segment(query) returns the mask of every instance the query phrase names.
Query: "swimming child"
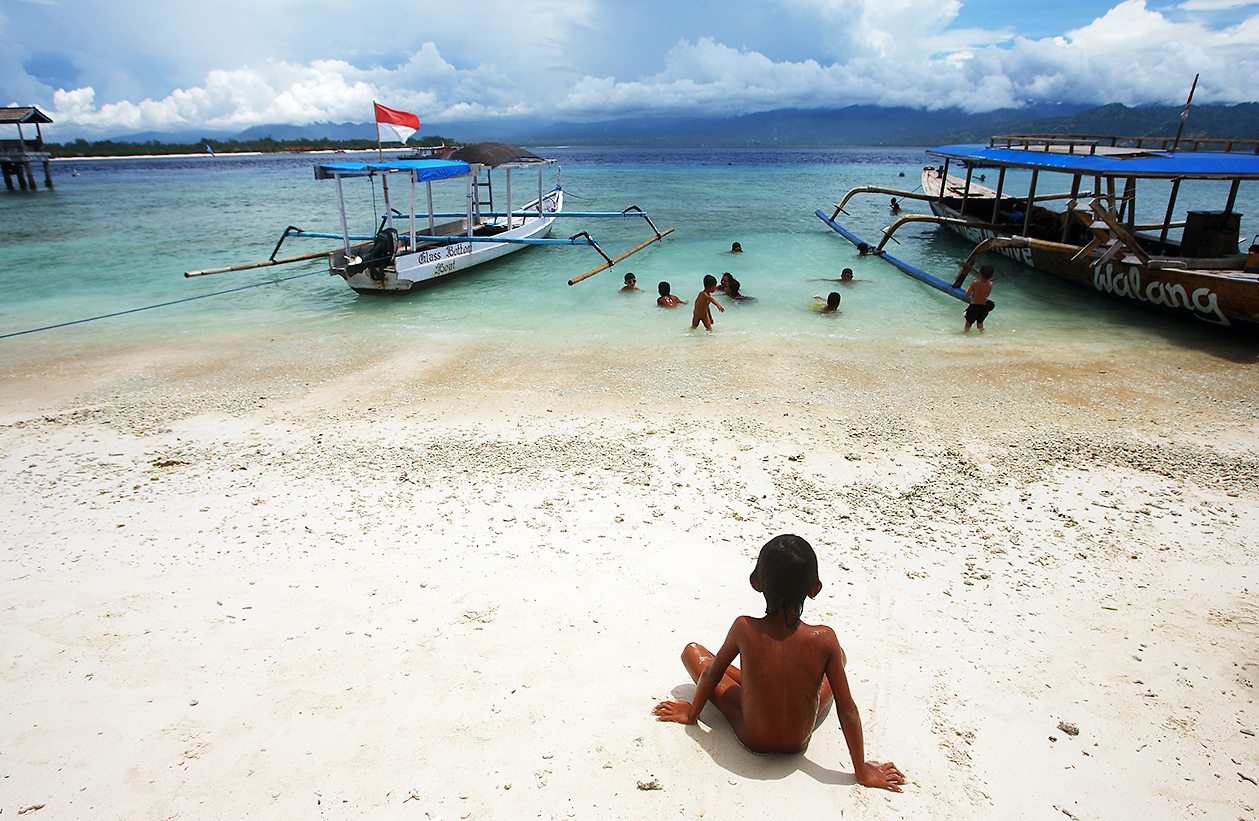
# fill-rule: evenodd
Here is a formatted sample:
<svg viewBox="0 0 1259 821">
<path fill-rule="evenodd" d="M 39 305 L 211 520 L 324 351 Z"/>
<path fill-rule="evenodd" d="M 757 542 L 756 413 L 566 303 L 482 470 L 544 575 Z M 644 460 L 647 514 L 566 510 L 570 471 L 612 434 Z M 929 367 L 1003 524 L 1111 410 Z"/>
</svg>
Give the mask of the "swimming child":
<svg viewBox="0 0 1259 821">
<path fill-rule="evenodd" d="M 725 294 L 728 290 L 729 283 L 733 278 L 731 273 L 727 272 L 723 272 L 718 282 L 716 290 Z"/>
<path fill-rule="evenodd" d="M 850 268 L 843 268 L 839 279 L 811 279 L 807 281 L 816 282 L 837 282 L 845 284 L 850 284 L 855 281 L 853 270 Z"/>
<path fill-rule="evenodd" d="M 718 310 L 724 312 L 724 308 L 711 296 L 717 287 L 717 279 L 711 275 L 705 275 L 703 280 L 704 288 L 696 297 L 693 313 L 692 330 L 702 322 L 708 331 L 712 331 L 712 321 L 711 307 L 716 306 Z"/>
<path fill-rule="evenodd" d="M 895 197 L 890 199 L 890 211 L 893 215 L 901 213 L 902 209 L 900 205 Z"/>
<path fill-rule="evenodd" d="M 900 792 L 906 778 L 892 762 L 864 761 L 864 739 L 859 713 L 851 694 L 845 672 L 846 656 L 830 627 L 805 625 L 800 619 L 805 599 L 816 597 L 821 590 L 816 555 L 806 539 L 785 533 L 770 540 L 761 550 L 749 580 L 752 588 L 765 596 L 767 613 L 762 619 L 743 615 L 736 619 L 716 656 L 697 643 L 687 644 L 681 659 L 696 684 L 694 702 L 663 701 L 652 710 L 659 720 L 695 725 L 706 702 L 711 699 L 728 721 L 740 742 L 753 753 L 801 753 L 806 749 L 819 719 L 833 701 L 859 784 Z M 731 665 L 736 657 L 742 657 L 742 670 Z"/>
<path fill-rule="evenodd" d="M 983 323 L 990 311 L 995 307 L 995 303 L 988 299 L 993 287 L 994 269 L 991 264 L 984 264 L 980 269 L 980 277 L 972 281 L 965 294 L 971 300 L 964 314 L 965 321 L 964 332 L 969 332 L 972 323 L 977 325 L 979 331 L 984 331 Z"/>
<path fill-rule="evenodd" d="M 671 287 L 667 281 L 661 281 L 658 286 L 659 297 L 657 301 L 658 306 L 667 308 L 674 307 L 680 304 L 687 304 L 686 302 L 675 296 L 670 293 Z"/>
<path fill-rule="evenodd" d="M 732 246 L 729 253 L 735 254 L 744 252 L 739 242 L 733 242 Z"/>
<path fill-rule="evenodd" d="M 723 277 L 725 284 L 725 294 L 734 300 L 746 302 L 755 301 L 753 297 L 744 296 L 741 292 L 741 283 L 731 275 L 727 273 Z"/>
<path fill-rule="evenodd" d="M 826 298 L 824 303 L 819 303 L 814 306 L 814 309 L 821 313 L 832 313 L 838 310 L 841 300 L 841 295 L 836 292 L 831 292 Z M 814 298 L 819 300 L 824 299 L 819 295 L 815 295 Z"/>
<path fill-rule="evenodd" d="M 636 286 L 636 276 L 631 272 L 625 275 L 624 280 L 625 285 L 619 292 L 624 292 L 639 291 L 642 290 Z"/>
</svg>

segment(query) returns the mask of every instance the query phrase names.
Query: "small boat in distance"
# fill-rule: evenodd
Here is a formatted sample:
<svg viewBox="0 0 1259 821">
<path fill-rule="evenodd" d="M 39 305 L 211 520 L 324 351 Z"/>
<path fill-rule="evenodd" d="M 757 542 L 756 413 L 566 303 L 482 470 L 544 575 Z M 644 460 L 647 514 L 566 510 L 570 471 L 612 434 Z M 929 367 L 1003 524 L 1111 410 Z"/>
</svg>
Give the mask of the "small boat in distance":
<svg viewBox="0 0 1259 821">
<path fill-rule="evenodd" d="M 675 230 L 658 231 L 647 214 L 634 205 L 620 212 L 563 212 L 564 196 L 557 172 L 555 187 L 545 190 L 543 169 L 554 162 L 521 148 L 494 142 L 464 146 L 442 158 L 406 158 L 374 162 L 342 161 L 318 164 L 313 168 L 316 180 L 335 180 L 341 233 L 307 231 L 289 225 L 267 261 L 186 272 L 185 278 L 305 261 L 326 255 L 331 275 L 342 277 L 349 287 L 361 294 L 400 294 L 423 288 L 463 271 L 531 245 L 585 245 L 596 249 L 606 263 L 569 281 L 570 285 L 609 267 Z M 655 235 L 616 258 L 609 257 L 589 234 L 582 230 L 568 239 L 546 238 L 555 220 L 561 217 L 642 217 Z M 385 212 L 374 235 L 356 236 L 349 233 L 343 185 L 347 179 L 366 178 L 374 185 L 380 177 Z M 433 184 L 447 181 L 463 184 L 467 209 L 462 212 L 435 212 L 433 205 Z M 337 239 L 341 246 L 331 251 L 275 259 L 284 241 L 292 237 Z M 537 170 L 537 198 L 518 207 L 513 204 L 513 171 Z M 491 172 L 501 168 L 505 173 L 504 209 L 496 211 Z M 410 208 L 404 214 L 390 202 L 392 181 L 394 202 L 404 197 Z M 416 212 L 417 191 L 427 208 Z"/>
<path fill-rule="evenodd" d="M 933 215 L 900 215 L 872 250 L 902 270 L 962 300 L 961 284 L 983 254 L 992 250 L 1041 271 L 1141 308 L 1251 334 L 1259 334 L 1259 246 L 1251 244 L 1248 253 L 1239 249 L 1241 216 L 1233 211 L 1241 181 L 1259 180 L 1259 141 L 1121 137 L 1092 135 L 1014 135 L 992 137 L 987 144 L 939 146 L 926 152 L 944 163 L 923 169 L 921 193 L 869 186 L 851 189 L 829 216 L 819 208 L 816 215 L 855 244 L 861 240 L 836 222 L 850 198 L 865 192 L 926 201 Z M 951 283 L 886 255 L 884 245 L 901 226 L 913 222 L 929 222 L 945 226 L 977 244 Z M 1176 205 L 1183 181 L 1229 181 L 1229 192 L 1221 210 L 1189 210 L 1177 219 Z M 1170 183 L 1165 205 L 1160 198 L 1161 222 L 1136 223 L 1138 182 L 1153 180 Z M 1007 170 L 1031 171 L 1026 195 L 1004 191 Z M 1042 194 L 1041 174 L 1065 175 L 1063 190 Z M 998 170 L 995 190 L 977 182 L 976 169 Z M 953 163 L 965 168 L 964 178 L 948 174 Z M 1064 208 L 1048 207 L 1052 202 L 1065 202 Z"/>
</svg>

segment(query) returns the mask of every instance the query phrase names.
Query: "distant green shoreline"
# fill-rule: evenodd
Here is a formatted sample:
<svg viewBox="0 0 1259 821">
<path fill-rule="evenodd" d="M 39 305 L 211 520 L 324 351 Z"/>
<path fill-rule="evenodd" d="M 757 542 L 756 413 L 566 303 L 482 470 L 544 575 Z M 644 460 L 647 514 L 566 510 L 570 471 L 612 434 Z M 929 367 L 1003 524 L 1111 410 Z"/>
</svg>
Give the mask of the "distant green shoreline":
<svg viewBox="0 0 1259 821">
<path fill-rule="evenodd" d="M 657 116 L 582 123 L 527 124 L 519 121 L 444 123 L 442 128 L 460 136 L 457 141 L 432 134 L 409 144 L 418 147 L 493 139 L 519 145 L 618 146 L 641 148 L 789 148 L 900 147 L 981 142 L 1000 134 L 1039 134 L 1114 135 L 1128 137 L 1173 137 L 1181 124 L 1182 106 L 1130 107 L 1114 103 L 1060 116 L 1039 116 L 1026 109 L 1006 109 L 974 114 L 956 109 L 929 110 L 856 105 L 841 109 L 782 109 L 727 117 Z M 179 135 L 180 142 L 103 140 L 91 143 L 83 138 L 66 144 L 47 143 L 45 147 L 54 158 L 187 154 L 222 153 L 283 153 L 307 151 L 360 151 L 376 149 L 374 138 L 338 139 L 352 133 L 372 133 L 370 124 L 258 125 L 236 138 L 189 140 L 188 131 Z M 1259 140 L 1259 102 L 1230 105 L 1207 104 L 1194 106 L 1185 124 L 1183 139 Z M 254 138 L 252 134 L 269 132 L 268 137 Z M 323 130 L 329 136 L 306 136 Z"/>
<path fill-rule="evenodd" d="M 55 159 L 132 156 L 200 155 L 211 153 L 208 148 L 215 154 L 269 153 L 274 154 L 338 151 L 359 151 L 376 150 L 378 144 L 373 140 L 295 139 L 289 140 L 275 140 L 268 137 L 254 140 L 223 140 L 207 139 L 192 143 L 164 143 L 153 140 L 142 142 L 127 142 L 108 140 L 92 142 L 82 139 L 63 144 L 45 143 L 44 149 Z M 456 144 L 440 136 L 431 136 L 409 144 L 404 148 L 416 148 Z"/>
</svg>

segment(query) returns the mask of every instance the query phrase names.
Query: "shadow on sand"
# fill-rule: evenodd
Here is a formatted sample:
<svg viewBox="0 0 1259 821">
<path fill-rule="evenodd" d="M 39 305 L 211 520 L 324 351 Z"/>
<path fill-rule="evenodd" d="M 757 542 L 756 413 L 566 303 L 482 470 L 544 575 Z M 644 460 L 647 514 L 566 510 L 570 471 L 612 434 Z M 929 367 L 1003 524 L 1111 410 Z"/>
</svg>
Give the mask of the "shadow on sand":
<svg viewBox="0 0 1259 821">
<path fill-rule="evenodd" d="M 686 732 L 712 759 L 717 765 L 737 776 L 759 780 L 779 780 L 799 771 L 821 783 L 831 785 L 853 785 L 857 783 L 855 774 L 826 769 L 807 758 L 807 753 L 793 754 L 774 753 L 770 754 L 758 754 L 750 752 L 739 742 L 729 724 L 716 708 L 710 703 L 705 705 L 700 717 L 701 724 L 685 727 Z M 672 690 L 672 699 L 690 701 L 694 695 L 694 685 L 681 685 Z M 828 707 L 819 718 L 817 726 L 821 725 L 832 712 L 833 707 Z"/>
</svg>

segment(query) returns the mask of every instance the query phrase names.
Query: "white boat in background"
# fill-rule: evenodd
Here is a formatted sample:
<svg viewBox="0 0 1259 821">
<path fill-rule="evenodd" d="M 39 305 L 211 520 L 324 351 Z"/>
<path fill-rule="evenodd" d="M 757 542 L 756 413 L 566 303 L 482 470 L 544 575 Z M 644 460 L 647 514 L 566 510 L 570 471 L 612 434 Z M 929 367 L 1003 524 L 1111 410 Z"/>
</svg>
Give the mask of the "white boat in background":
<svg viewBox="0 0 1259 821">
<path fill-rule="evenodd" d="M 267 261 L 186 272 L 185 278 L 306 261 L 326 255 L 331 276 L 340 276 L 355 291 L 362 294 L 398 294 L 420 289 L 481 264 L 532 245 L 585 245 L 596 249 L 606 263 L 567 282 L 571 285 L 609 267 L 673 232 L 673 227 L 660 232 L 645 213 L 635 205 L 618 212 L 563 212 L 564 194 L 557 174 L 555 186 L 547 192 L 542 171 L 555 162 L 514 146 L 493 142 L 466 146 L 441 159 L 402 159 L 374 162 L 337 162 L 315 165 L 315 178 L 335 180 L 341 233 L 305 231 L 292 225 L 284 231 Z M 654 235 L 616 258 L 610 257 L 587 232 L 581 231 L 566 239 L 547 238 L 555 219 L 562 217 L 643 217 Z M 374 186 L 376 177 L 381 179 L 386 212 L 374 236 L 354 236 L 349 233 L 343 186 L 346 179 L 367 178 Z M 467 207 L 463 213 L 434 212 L 432 185 L 448 181 L 464 185 Z M 282 245 L 289 237 L 308 237 L 340 240 L 341 246 L 335 250 L 275 259 Z M 537 197 L 517 208 L 513 204 L 513 171 L 537 170 Z M 495 210 L 491 170 L 505 171 L 505 210 Z M 404 214 L 390 203 L 390 182 L 395 202 L 400 199 L 400 186 L 404 184 L 409 210 Z M 416 212 L 417 197 L 421 197 L 427 209 Z"/>
<path fill-rule="evenodd" d="M 336 180 L 343 247 L 328 254 L 330 274 L 341 277 L 357 293 L 408 292 L 526 247 L 526 241 L 544 238 L 563 207 L 563 192 L 558 182 L 549 192 L 544 191 L 543 168 L 554 162 L 519 148 L 495 143 L 470 146 L 455 152 L 447 159 L 410 159 L 379 162 L 342 162 L 317 165 L 315 178 Z M 381 176 L 386 198 L 386 216 L 376 236 L 356 245 L 349 234 L 342 190 L 343 179 Z M 433 213 L 432 183 L 447 180 L 464 184 L 468 211 L 455 219 L 441 222 L 455 215 Z M 512 206 L 512 172 L 523 169 L 536 169 L 538 196 L 518 209 Z M 506 211 L 495 212 L 489 171 L 502 168 L 506 175 Z M 405 183 L 409 213 L 397 213 L 389 201 L 389 181 L 394 180 L 394 198 L 399 197 L 398 183 Z M 415 206 L 419 185 L 428 210 L 418 215 Z"/>
</svg>

